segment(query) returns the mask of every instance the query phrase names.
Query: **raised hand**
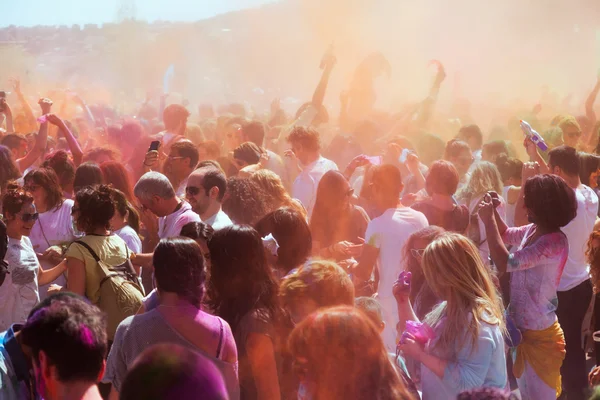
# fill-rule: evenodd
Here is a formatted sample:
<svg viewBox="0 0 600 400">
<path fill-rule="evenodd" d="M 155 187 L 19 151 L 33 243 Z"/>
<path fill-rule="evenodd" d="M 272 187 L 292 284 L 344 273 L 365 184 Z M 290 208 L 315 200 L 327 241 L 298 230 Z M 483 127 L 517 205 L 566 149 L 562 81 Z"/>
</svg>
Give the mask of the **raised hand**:
<svg viewBox="0 0 600 400">
<path fill-rule="evenodd" d="M 11 78 L 10 81 L 10 83 L 13 88 L 15 92 L 15 93 L 20 94 L 21 92 L 21 88 L 20 79 L 18 78 Z"/>
<path fill-rule="evenodd" d="M 402 271 L 399 275 L 397 280 L 393 284 L 392 292 L 398 303 L 403 303 L 409 300 L 411 285 L 411 280 L 412 276 L 411 272 L 407 271 Z"/>
<path fill-rule="evenodd" d="M 484 195 L 482 200 L 479 204 L 477 208 L 477 213 L 484 224 L 486 224 L 491 221 L 494 217 L 494 205 L 492 197 L 489 193 Z"/>
<path fill-rule="evenodd" d="M 527 162 L 523 164 L 522 171 L 522 178 L 523 182 L 527 182 L 527 179 L 540 174 L 540 167 L 539 163 L 535 162 Z"/>
<path fill-rule="evenodd" d="M 51 108 L 53 104 L 52 100 L 48 98 L 41 98 L 38 103 L 40 106 L 43 115 L 49 114 L 51 112 Z"/>
<path fill-rule="evenodd" d="M 59 117 L 54 114 L 50 113 L 45 115 L 46 116 L 46 120 L 52 124 L 59 127 L 63 125 L 63 121 Z"/>
</svg>

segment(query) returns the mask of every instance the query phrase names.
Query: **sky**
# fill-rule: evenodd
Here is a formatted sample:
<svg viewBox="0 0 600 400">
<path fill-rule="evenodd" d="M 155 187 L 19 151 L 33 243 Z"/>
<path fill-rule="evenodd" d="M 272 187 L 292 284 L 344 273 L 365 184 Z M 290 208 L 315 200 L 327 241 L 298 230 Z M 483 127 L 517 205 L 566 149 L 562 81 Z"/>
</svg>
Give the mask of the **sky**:
<svg viewBox="0 0 600 400">
<path fill-rule="evenodd" d="M 117 20 L 117 12 L 121 3 L 135 3 L 137 11 L 137 19 L 149 21 L 161 20 L 176 21 L 194 21 L 208 18 L 223 13 L 240 9 L 254 7 L 277 0 L 128 0 L 0 0 L 0 28 L 12 25 L 32 26 L 39 25 L 65 25 L 113 22 Z"/>
</svg>

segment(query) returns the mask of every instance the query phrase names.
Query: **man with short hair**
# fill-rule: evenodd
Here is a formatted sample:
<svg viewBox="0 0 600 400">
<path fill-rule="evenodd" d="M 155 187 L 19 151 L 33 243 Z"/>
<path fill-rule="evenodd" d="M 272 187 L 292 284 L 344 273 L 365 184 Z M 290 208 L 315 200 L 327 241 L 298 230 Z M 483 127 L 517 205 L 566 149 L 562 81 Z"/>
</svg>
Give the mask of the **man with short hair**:
<svg viewBox="0 0 600 400">
<path fill-rule="evenodd" d="M 84 392 L 95 400 L 97 392 L 94 388 L 104 370 L 104 356 L 107 344 L 106 325 L 101 312 L 95 307 L 79 296 L 69 292 L 59 292 L 48 297 L 36 306 L 30 313 L 26 324 L 14 324 L 6 331 L 0 334 L 0 399 L 34 400 L 41 395 L 47 399 L 70 398 L 85 398 L 54 395 L 56 389 L 70 387 L 71 393 Z M 44 350 L 45 370 L 37 374 L 38 379 L 45 378 L 44 373 L 49 370 L 55 378 L 59 378 L 62 382 L 52 383 L 52 393 L 37 393 L 38 388 L 49 390 L 44 381 L 35 386 L 30 371 L 31 363 L 40 367 L 40 350 Z M 42 338 L 43 328 L 39 328 L 41 321 L 45 322 L 48 315 L 56 316 L 56 310 L 60 310 L 57 329 L 47 338 Z M 69 333 L 79 329 L 78 337 L 82 337 L 82 329 L 85 329 L 89 347 L 83 353 L 79 352 L 81 341 L 71 341 L 65 336 L 72 337 Z M 65 359 L 71 360 L 73 365 L 83 373 L 76 376 L 65 365 Z M 62 330 L 65 321 L 64 316 L 71 318 L 70 330 Z M 38 311 L 51 307 L 50 313 L 38 314 Z M 48 346 L 52 346 L 51 350 L 47 351 Z M 60 357 L 55 357 L 58 351 Z M 32 363 L 31 357 L 35 357 Z"/>
<path fill-rule="evenodd" d="M 264 164 L 264 168 L 268 169 L 275 173 L 279 176 L 286 187 L 288 187 L 288 179 L 284 163 L 280 156 L 264 147 L 265 133 L 265 127 L 263 123 L 259 121 L 252 121 L 242 125 L 242 135 L 244 142 L 248 141 L 257 145 L 266 156 L 267 160 Z"/>
<path fill-rule="evenodd" d="M 183 199 L 185 195 L 185 189 L 187 185 L 187 179 L 197 166 L 199 159 L 199 154 L 197 149 L 191 141 L 187 140 L 182 140 L 173 144 L 170 148 L 170 152 L 164 164 L 163 169 L 165 176 L 167 176 L 173 187 L 176 188 L 176 194 L 178 197 Z"/>
<path fill-rule="evenodd" d="M 78 296 L 64 296 L 59 300 L 51 300 L 48 306 L 43 307 L 32 313 L 20 331 L 21 343 L 30 353 L 39 395 L 48 400 L 80 400 L 102 399 L 97 385 L 105 371 L 105 354 L 107 350 L 106 320 L 104 314 L 97 308 Z"/>
<path fill-rule="evenodd" d="M 382 335 L 388 351 L 395 351 L 396 337 L 396 325 L 398 321 L 397 304 L 392 292 L 392 286 L 402 269 L 398 256 L 399 252 L 404 246 L 409 236 L 416 231 L 428 226 L 427 218 L 421 213 L 408 207 L 403 206 L 400 200 L 400 195 L 403 189 L 402 176 L 398 168 L 393 165 L 386 164 L 372 167 L 372 199 L 381 216 L 370 221 L 367 228 L 360 262 L 352 268 L 353 272 L 358 279 L 366 281 L 370 279 L 376 264 L 379 263 L 379 274 L 378 297 L 384 312 L 384 318 L 386 325 Z"/>
<path fill-rule="evenodd" d="M 173 188 L 166 176 L 157 172 L 148 172 L 141 177 L 134 187 L 134 194 L 138 200 L 142 209 L 142 216 L 150 237 L 147 246 L 147 251 L 152 251 L 160 239 L 170 237 L 179 236 L 182 227 L 189 222 L 200 222 L 200 218 L 186 201 L 181 200 L 177 197 Z"/>
<path fill-rule="evenodd" d="M 579 177 L 580 163 L 579 157 L 575 148 L 566 146 L 560 146 L 549 151 L 549 159 L 548 168 L 551 173 L 560 177 L 574 190 L 577 202 L 577 215 L 569 224 L 562 228 L 563 233 L 567 236 L 569 243 L 569 250 L 568 259 L 563 270 L 558 287 L 558 300 L 557 317 L 565 336 L 566 348 L 566 355 L 561 368 L 561 373 L 564 391 L 568 399 L 582 399 L 586 398 L 584 394 L 587 384 L 586 356 L 581 340 L 582 324 L 593 294 L 592 286 L 585 254 L 588 239 L 593 230 L 598 213 L 598 197 L 592 189 L 582 184 Z"/>
<path fill-rule="evenodd" d="M 5 135 L 0 142 L 1 145 L 8 147 L 11 151 L 15 160 L 25 157 L 28 151 L 28 142 L 27 138 L 23 135 L 15 133 L 10 133 Z"/>
<path fill-rule="evenodd" d="M 161 170 L 162 159 L 158 153 L 170 154 L 171 145 L 183 139 L 187 126 L 187 122 L 190 115 L 189 111 L 182 105 L 178 104 L 170 104 L 163 110 L 163 122 L 166 129 L 151 138 L 160 142 L 160 146 L 158 150 L 148 151 L 144 160 L 143 167 L 146 172 L 153 170 Z"/>
<path fill-rule="evenodd" d="M 292 148 L 285 152 L 285 156 L 292 160 L 297 174 L 292 186 L 292 197 L 299 200 L 307 210 L 307 213 L 310 219 L 315 202 L 318 184 L 325 173 L 331 170 L 338 170 L 337 165 L 332 161 L 322 157 L 320 151 L 321 147 L 319 134 L 315 129 L 298 126 L 292 130 L 287 139 Z"/>
<path fill-rule="evenodd" d="M 211 166 L 208 166 L 199 168 L 192 173 L 187 181 L 186 194 L 186 198 L 192 208 L 192 210 L 198 214 L 203 222 L 211 226 L 216 230 L 232 225 L 232 221 L 222 210 L 221 205 L 227 186 L 227 179 L 225 175 L 221 170 Z"/>
<path fill-rule="evenodd" d="M 577 148 L 579 144 L 579 141 L 582 135 L 582 131 L 580 126 L 576 118 L 572 116 L 565 116 L 558 124 L 559 128 L 563 131 L 563 140 L 566 146 Z"/>
<path fill-rule="evenodd" d="M 481 160 L 482 156 L 482 152 L 483 138 L 482 132 L 478 125 L 472 124 L 470 125 L 462 126 L 459 131 L 457 138 L 466 142 L 469 146 L 471 150 L 473 157 L 476 162 Z"/>
</svg>

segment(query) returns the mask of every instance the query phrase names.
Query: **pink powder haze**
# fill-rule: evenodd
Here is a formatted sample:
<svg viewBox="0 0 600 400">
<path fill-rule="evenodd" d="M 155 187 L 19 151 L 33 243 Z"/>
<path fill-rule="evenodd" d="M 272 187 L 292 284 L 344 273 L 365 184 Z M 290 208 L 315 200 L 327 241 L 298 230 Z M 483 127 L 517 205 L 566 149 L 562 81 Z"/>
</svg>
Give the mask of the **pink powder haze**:
<svg viewBox="0 0 600 400">
<path fill-rule="evenodd" d="M 426 96 L 435 72 L 430 60 L 441 60 L 448 76 L 442 88 L 437 108 L 440 114 L 456 115 L 456 107 L 470 108 L 473 119 L 485 128 L 496 122 L 506 123 L 507 117 L 541 102 L 545 105 L 541 113 L 551 115 L 556 111 L 578 113 L 595 82 L 600 64 L 600 7 L 597 0 L 547 0 L 482 2 L 474 0 L 424 0 L 419 2 L 390 0 L 281 0 L 195 22 L 163 23 L 131 22 L 88 27 L 80 34 L 66 27 L 58 34 L 29 33 L 13 39 L 35 42 L 44 38 L 45 47 L 25 50 L 19 47 L 0 47 L 0 77 L 21 76 L 25 85 L 34 85 L 41 90 L 62 87 L 76 88 L 88 102 L 109 101 L 125 112 L 133 112 L 150 90 L 160 90 L 165 72 L 171 64 L 175 66 L 170 102 L 178 102 L 184 97 L 194 104 L 205 102 L 216 104 L 248 101 L 260 112 L 267 111 L 273 98 L 281 96 L 283 108 L 294 113 L 300 104 L 310 98 L 320 75 L 319 63 L 324 51 L 333 43 L 338 61 L 324 103 L 334 116 L 339 107 L 339 93 L 348 87 L 358 64 L 370 53 L 380 50 L 391 64 L 391 76 L 376 79 L 377 109 L 401 110 L 403 106 L 420 101 Z M 194 13 L 193 6 L 172 3 L 172 7 Z M 144 16 L 144 3 L 137 1 L 138 15 Z M 8 38 L 6 29 L 0 29 L 0 41 Z M 164 9 L 164 15 L 172 15 L 174 10 Z"/>
</svg>

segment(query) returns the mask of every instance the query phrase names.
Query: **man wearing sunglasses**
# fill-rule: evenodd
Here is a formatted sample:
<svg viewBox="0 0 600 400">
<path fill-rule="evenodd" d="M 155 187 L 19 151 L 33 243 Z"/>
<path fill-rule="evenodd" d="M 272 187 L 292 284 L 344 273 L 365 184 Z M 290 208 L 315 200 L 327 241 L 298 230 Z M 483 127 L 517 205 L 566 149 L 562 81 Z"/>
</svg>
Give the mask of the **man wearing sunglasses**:
<svg viewBox="0 0 600 400">
<path fill-rule="evenodd" d="M 191 206 L 186 202 L 177 197 L 171 184 L 166 176 L 157 172 L 148 172 L 141 177 L 134 188 L 134 194 L 138 200 L 142 210 L 141 217 L 145 224 L 149 232 L 149 239 L 147 244 L 147 249 L 152 251 L 160 239 L 170 237 L 179 236 L 182 227 L 189 222 L 200 222 L 199 215 L 192 211 Z"/>
<path fill-rule="evenodd" d="M 582 135 L 582 130 L 579 124 L 575 118 L 571 116 L 567 116 L 559 122 L 559 126 L 563 133 L 564 144 L 569 147 L 578 148 L 579 142 Z"/>
<path fill-rule="evenodd" d="M 199 215 L 203 222 L 211 226 L 215 230 L 232 225 L 232 220 L 221 210 L 221 205 L 226 189 L 227 183 L 225 174 L 220 170 L 213 166 L 207 166 L 196 169 L 190 176 L 187 182 L 186 193 L 186 198 L 191 206 L 193 211 Z"/>
</svg>

